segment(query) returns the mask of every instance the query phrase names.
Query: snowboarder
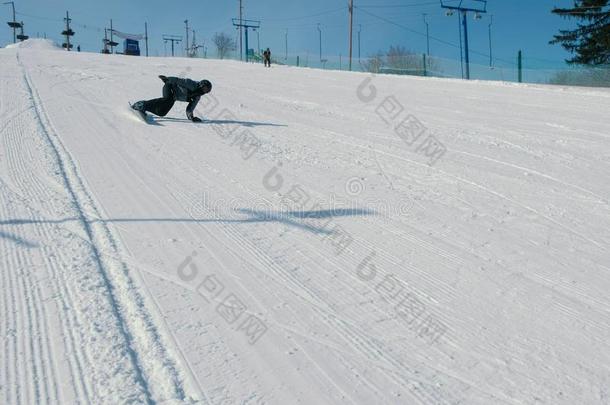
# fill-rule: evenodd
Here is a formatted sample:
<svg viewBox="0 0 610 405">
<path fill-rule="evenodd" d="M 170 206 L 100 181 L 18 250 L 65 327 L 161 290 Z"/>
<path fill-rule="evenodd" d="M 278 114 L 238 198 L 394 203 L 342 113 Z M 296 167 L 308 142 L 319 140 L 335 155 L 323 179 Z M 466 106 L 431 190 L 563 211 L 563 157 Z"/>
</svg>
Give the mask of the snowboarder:
<svg viewBox="0 0 610 405">
<path fill-rule="evenodd" d="M 155 99 L 139 101 L 132 105 L 133 109 L 142 113 L 150 112 L 161 117 L 165 116 L 171 109 L 176 101 L 188 102 L 186 109 L 186 115 L 188 119 L 194 122 L 201 122 L 201 119 L 193 115 L 194 110 L 202 96 L 211 92 L 212 88 L 212 84 L 207 80 L 203 80 L 198 82 L 189 79 L 174 77 L 168 77 L 161 75 L 159 77 L 164 83 L 162 91 L 163 97 Z"/>
<path fill-rule="evenodd" d="M 263 55 L 265 67 L 271 67 L 271 53 L 270 48 L 267 48 L 263 53 Z"/>
</svg>

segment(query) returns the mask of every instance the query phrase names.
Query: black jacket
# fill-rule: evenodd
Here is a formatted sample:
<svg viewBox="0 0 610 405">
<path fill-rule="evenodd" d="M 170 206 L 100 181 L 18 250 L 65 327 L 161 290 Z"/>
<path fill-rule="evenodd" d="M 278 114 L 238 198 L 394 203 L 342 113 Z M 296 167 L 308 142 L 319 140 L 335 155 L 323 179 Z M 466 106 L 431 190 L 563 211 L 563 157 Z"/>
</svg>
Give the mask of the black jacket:
<svg viewBox="0 0 610 405">
<path fill-rule="evenodd" d="M 187 102 L 189 103 L 186 109 L 187 116 L 192 120 L 192 114 L 204 92 L 199 85 L 199 83 L 190 79 L 174 77 L 159 76 L 171 89 L 173 96 L 176 101 Z"/>
</svg>

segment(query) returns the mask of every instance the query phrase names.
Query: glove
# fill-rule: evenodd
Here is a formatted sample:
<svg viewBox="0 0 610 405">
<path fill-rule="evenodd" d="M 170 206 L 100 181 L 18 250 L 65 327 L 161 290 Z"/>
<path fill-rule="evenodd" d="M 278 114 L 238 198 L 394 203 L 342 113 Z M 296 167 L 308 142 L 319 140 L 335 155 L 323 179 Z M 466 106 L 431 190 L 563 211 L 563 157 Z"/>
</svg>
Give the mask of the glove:
<svg viewBox="0 0 610 405">
<path fill-rule="evenodd" d="M 197 117 L 193 117 L 192 120 L 192 122 L 197 123 L 201 123 L 202 121 L 201 119 Z"/>
<path fill-rule="evenodd" d="M 163 75 L 159 75 L 158 77 L 165 83 L 166 83 L 168 79 L 167 78 L 167 77 Z"/>
</svg>

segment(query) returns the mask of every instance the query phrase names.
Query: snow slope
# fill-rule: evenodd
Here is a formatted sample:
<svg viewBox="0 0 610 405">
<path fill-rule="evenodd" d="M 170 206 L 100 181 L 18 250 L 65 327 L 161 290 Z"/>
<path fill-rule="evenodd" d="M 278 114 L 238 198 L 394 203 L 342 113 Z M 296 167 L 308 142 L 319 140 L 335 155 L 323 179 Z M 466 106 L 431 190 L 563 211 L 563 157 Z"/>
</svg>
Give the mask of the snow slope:
<svg viewBox="0 0 610 405">
<path fill-rule="evenodd" d="M 124 57 L 20 48 L 0 50 L 0 337 L 0 402 L 10 404 L 48 403 L 367 404 L 610 404 L 610 125 L 608 119 L 610 91 L 399 77 L 252 65 L 225 61 Z M 211 79 L 214 92 L 196 111 L 209 120 L 197 126 L 185 120 L 183 103 L 154 125 L 143 124 L 127 108 L 127 102 L 160 95 L 159 74 Z M 447 149 L 434 163 L 419 143 L 432 133 Z M 393 129 L 406 116 L 409 124 L 426 126 L 427 132 L 412 143 L 404 127 Z M 261 141 L 252 155 L 244 137 Z"/>
<path fill-rule="evenodd" d="M 60 46 L 53 41 L 48 39 L 33 38 L 15 43 L 6 45 L 6 49 L 23 49 L 52 50 L 63 50 Z"/>
</svg>

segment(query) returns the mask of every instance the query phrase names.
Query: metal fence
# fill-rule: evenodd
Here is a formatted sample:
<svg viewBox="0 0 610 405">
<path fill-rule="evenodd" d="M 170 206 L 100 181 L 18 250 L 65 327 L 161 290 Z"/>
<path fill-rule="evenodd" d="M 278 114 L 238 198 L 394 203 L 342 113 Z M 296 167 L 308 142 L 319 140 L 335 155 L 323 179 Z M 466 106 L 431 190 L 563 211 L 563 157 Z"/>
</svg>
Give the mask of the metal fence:
<svg viewBox="0 0 610 405">
<path fill-rule="evenodd" d="M 505 63 L 488 65 L 470 63 L 469 67 L 471 80 L 479 80 L 579 86 L 602 87 L 610 87 L 610 66 L 604 66 L 592 68 L 588 67 L 566 65 L 562 68 L 538 68 L 539 63 L 524 56 L 520 67 L 516 56 L 513 64 Z M 465 78 L 465 66 L 463 61 L 419 54 L 406 55 L 403 60 L 394 60 L 388 64 L 387 57 L 379 58 L 373 57 L 352 59 L 352 71 L 368 71 L 380 74 L 406 75 L 461 79 Z M 272 59 L 274 64 L 345 71 L 349 70 L 349 61 L 347 57 L 340 55 L 324 55 L 321 60 L 318 53 L 305 53 L 296 54 L 275 54 Z M 249 56 L 250 63 L 262 63 L 262 57 L 256 53 Z M 232 59 L 239 59 L 239 54 L 234 52 L 228 57 Z M 211 52 L 208 57 L 215 55 Z"/>
</svg>

